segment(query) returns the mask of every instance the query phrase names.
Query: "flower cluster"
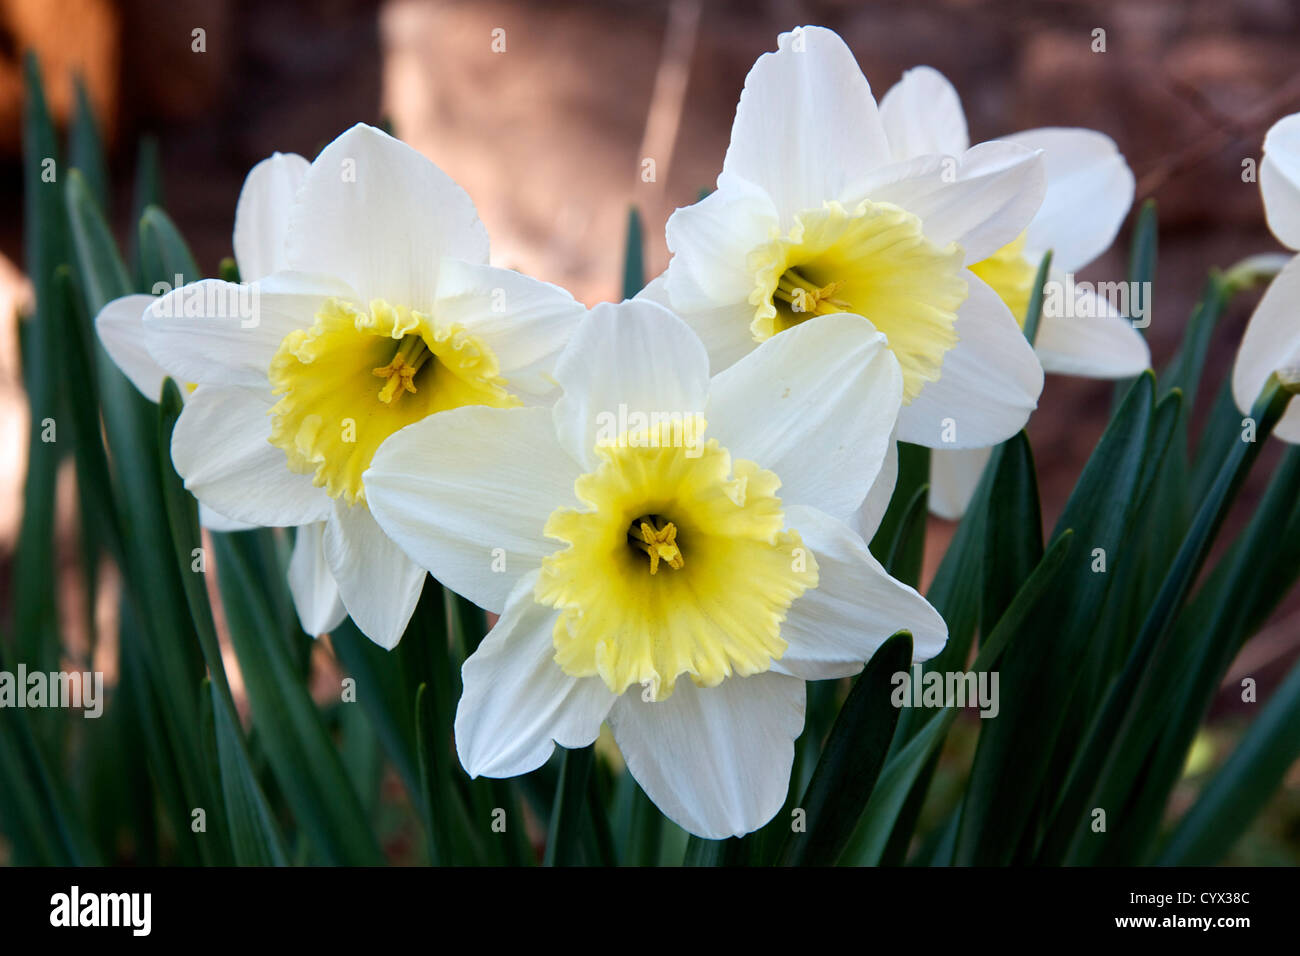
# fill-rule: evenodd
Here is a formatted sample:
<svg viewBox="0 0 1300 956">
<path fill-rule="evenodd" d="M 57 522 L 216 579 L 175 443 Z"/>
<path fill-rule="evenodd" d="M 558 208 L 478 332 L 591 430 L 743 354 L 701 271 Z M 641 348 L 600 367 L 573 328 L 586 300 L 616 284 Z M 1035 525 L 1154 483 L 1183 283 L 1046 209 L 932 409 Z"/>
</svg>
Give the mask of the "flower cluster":
<svg viewBox="0 0 1300 956">
<path fill-rule="evenodd" d="M 348 617 L 379 646 L 394 648 L 412 618 L 427 574 L 500 618 L 464 667 L 454 741 L 469 775 L 514 776 L 539 768 L 555 748 L 591 745 L 606 722 L 635 780 L 664 813 L 693 834 L 712 839 L 749 833 L 773 818 L 785 800 L 809 682 L 853 676 L 893 633 L 910 632 L 916 662 L 940 653 L 949 635 L 944 619 L 914 588 L 891 577 L 868 547 L 895 489 L 899 441 L 933 448 L 930 507 L 945 518 L 962 516 L 993 448 L 1021 430 L 1037 405 L 1045 373 L 1130 378 L 1151 364 L 1145 341 L 1114 303 L 1083 291 L 1089 308 L 1036 307 L 1037 330 L 1025 328 L 1044 254 L 1061 303 L 1077 303 L 1074 274 L 1108 249 L 1133 200 L 1134 178 L 1110 138 L 1086 129 L 1038 129 L 971 146 L 958 94 L 934 69 L 911 69 L 878 103 L 846 44 L 833 31 L 808 26 L 786 34 L 748 73 L 716 190 L 668 220 L 669 268 L 633 300 L 586 309 L 562 289 L 490 264 L 488 238 L 468 195 L 425 157 L 382 131 L 358 124 L 311 160 L 277 153 L 250 171 L 235 213 L 234 249 L 242 283 L 208 282 L 110 302 L 95 321 L 106 351 L 146 397 L 157 400 L 165 376 L 186 387 L 170 455 L 209 528 L 295 527 L 289 584 L 303 630 L 322 635 Z M 1234 378 L 1236 399 L 1247 410 L 1271 375 L 1300 382 L 1300 329 L 1287 308 L 1300 294 L 1300 257 L 1277 277 L 1244 341 Z M 1300 250 L 1300 116 L 1269 133 L 1261 183 L 1271 225 L 1281 241 Z M 1300 410 L 1277 425 L 1284 439 L 1300 439 Z"/>
</svg>

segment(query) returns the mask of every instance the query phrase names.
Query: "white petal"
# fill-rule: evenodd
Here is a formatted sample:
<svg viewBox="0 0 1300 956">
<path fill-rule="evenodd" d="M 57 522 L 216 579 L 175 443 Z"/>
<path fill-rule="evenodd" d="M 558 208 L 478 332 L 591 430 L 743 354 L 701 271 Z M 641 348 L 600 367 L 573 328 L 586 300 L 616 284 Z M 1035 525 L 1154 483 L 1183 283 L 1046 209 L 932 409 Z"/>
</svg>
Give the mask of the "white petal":
<svg viewBox="0 0 1300 956">
<path fill-rule="evenodd" d="M 188 397 L 173 433 L 171 451 L 174 466 L 196 498 L 225 517 L 269 527 L 296 526 L 326 519 L 332 506 L 324 490 L 313 485 L 311 476 L 290 471 L 284 451 L 268 442 L 272 422 L 267 412 L 275 402 L 269 392 L 256 392 L 249 389 L 202 386 Z"/>
<path fill-rule="evenodd" d="M 884 336 L 861 316 L 843 313 L 812 318 L 764 342 L 753 352 L 714 378 L 710 388 L 706 438 L 716 438 L 735 458 L 752 460 L 781 478 L 780 497 L 787 504 L 813 504 L 846 521 L 859 509 L 887 454 L 902 395 L 902 374 Z"/>
<path fill-rule="evenodd" d="M 1107 300 L 1091 288 L 1076 286 L 1069 278 L 1053 275 L 1063 294 L 1045 299 L 1034 347 L 1046 372 L 1106 379 L 1123 378 L 1136 375 L 1150 367 L 1150 353 L 1145 338 Z"/>
<path fill-rule="evenodd" d="M 865 540 L 869 542 L 874 536 L 887 510 L 896 486 L 899 466 L 899 456 L 897 438 L 897 424 L 895 424 L 885 456 L 879 472 L 859 509 L 848 524 Z"/>
<path fill-rule="evenodd" d="M 800 211 L 820 208 L 825 200 L 845 200 L 854 194 L 860 181 L 873 167 L 889 161 L 889 145 L 870 86 L 844 41 L 832 31 L 819 27 L 803 27 L 779 37 L 779 51 L 762 55 L 750 70 L 739 102 L 723 169 L 764 189 L 772 199 L 785 226 Z"/>
<path fill-rule="evenodd" d="M 149 352 L 145 343 L 144 312 L 155 300 L 155 296 L 138 294 L 125 296 L 112 300 L 101 309 L 95 320 L 95 328 L 101 343 L 111 359 L 148 401 L 157 403 L 166 373 Z"/>
<path fill-rule="evenodd" d="M 199 522 L 202 527 L 215 532 L 231 532 L 249 530 L 259 527 L 258 525 L 233 519 L 221 514 L 200 502 L 198 509 Z"/>
<path fill-rule="evenodd" d="M 346 616 L 337 585 L 329 569 L 323 549 L 324 522 L 318 522 L 297 528 L 293 551 L 288 570 L 288 580 L 293 600 L 303 631 L 315 637 L 333 630 Z"/>
<path fill-rule="evenodd" d="M 927 660 L 943 649 L 947 639 L 947 626 L 938 612 L 911 587 L 889 576 L 872 554 L 864 540 L 844 524 L 811 507 L 793 507 L 786 510 L 787 524 L 798 531 L 818 562 L 818 585 L 795 600 L 780 631 L 789 646 L 776 668 L 809 681 L 853 675 L 892 634 L 905 629 L 913 634 L 913 660 Z"/>
<path fill-rule="evenodd" d="M 970 147 L 966 120 L 959 96 L 952 85 L 942 73 L 928 66 L 919 66 L 905 72 L 900 80 L 881 99 L 880 112 L 894 160 L 904 160 L 928 154 L 959 156 Z"/>
<path fill-rule="evenodd" d="M 359 123 L 330 143 L 313 162 L 299 192 L 290 219 L 287 254 L 292 268 L 336 276 L 355 288 L 366 303 L 376 298 L 430 312 L 436 299 L 438 264 L 444 256 L 482 263 L 488 260 L 488 236 L 467 193 L 440 169 L 416 150 L 375 128 Z"/>
<path fill-rule="evenodd" d="M 480 336 L 493 351 L 510 391 L 538 400 L 555 391 L 553 372 L 555 361 L 586 311 L 567 291 L 510 270 L 453 259 L 443 259 L 438 284 L 438 298 L 434 313 L 440 322 L 461 324 L 475 336 Z"/>
<path fill-rule="evenodd" d="M 425 570 L 410 560 L 392 540 L 387 537 L 362 503 L 350 507 L 340 499 L 325 527 L 322 544 L 325 558 L 347 612 L 359 629 L 376 644 L 391 650 L 399 642 L 416 607 L 426 578 Z"/>
<path fill-rule="evenodd" d="M 540 567 L 542 557 L 557 547 L 542 534 L 549 513 L 562 506 L 578 507 L 573 485 L 581 469 L 558 443 L 549 408 L 494 409 L 480 406 L 467 406 L 431 416 L 399 431 L 380 446 L 363 478 L 369 508 L 381 526 L 407 553 L 446 586 L 498 614 L 519 575 Z"/>
<path fill-rule="evenodd" d="M 554 408 L 555 429 L 568 453 L 591 471 L 597 464 L 593 451 L 597 437 L 616 432 L 628 415 L 649 415 L 653 413 L 687 415 L 704 410 L 709 382 L 708 356 L 700 340 L 682 320 L 661 306 L 646 299 L 632 299 L 616 305 L 602 302 L 590 311 L 560 357 L 554 374 L 564 392 Z"/>
<path fill-rule="evenodd" d="M 253 166 L 246 178 L 236 206 L 233 239 L 233 247 L 242 282 L 252 281 L 288 268 L 286 246 L 289 216 L 293 201 L 310 165 L 301 155 L 276 153 Z"/>
<path fill-rule="evenodd" d="M 960 341 L 945 355 L 939 380 L 926 384 L 916 399 L 899 414 L 899 439 L 933 448 L 958 448 L 981 447 L 999 443 L 1021 429 L 1036 406 L 1043 383 L 1043 369 L 1007 307 L 992 289 L 969 272 L 965 274 L 970 294 L 959 310 L 956 329 Z M 955 428 L 955 441 L 944 441 L 949 420 Z"/>
<path fill-rule="evenodd" d="M 518 581 L 500 619 L 462 669 L 464 689 L 455 718 L 455 738 L 460 761 L 470 776 L 507 777 L 527 773 L 544 764 L 557 744 L 573 749 L 593 744 L 615 698 L 599 678 L 572 678 L 554 660 L 553 628 L 558 611 L 532 600 L 537 574 L 534 570 Z"/>
<path fill-rule="evenodd" d="M 1300 256 L 1296 256 L 1272 281 L 1250 319 L 1234 365 L 1232 383 L 1234 397 L 1242 414 L 1248 414 L 1270 374 L 1283 367 L 1294 369 L 1300 364 L 1300 323 L 1297 319 L 1297 304 L 1300 300 Z M 1300 443 L 1300 401 L 1293 400 L 1275 428 L 1276 436 L 1290 443 Z"/>
<path fill-rule="evenodd" d="M 1019 237 L 1028 225 L 1042 202 L 1046 183 L 1042 160 L 1033 151 L 1007 142 L 989 142 L 975 146 L 959 157 L 925 156 L 876 171 L 877 179 L 864 194 L 873 201 L 891 202 L 920 217 L 926 237 L 941 247 L 951 241 L 963 246 L 966 264 L 978 262 Z"/>
<path fill-rule="evenodd" d="M 644 702 L 636 689 L 620 697 L 607 717 L 631 774 L 657 807 L 678 825 L 701 838 L 716 839 L 743 835 L 766 824 L 782 806 L 787 795 L 793 758 L 793 742 L 803 729 L 806 693 L 803 680 L 768 671 L 748 678 L 733 677 L 712 688 L 702 689 L 687 681 L 679 681 L 672 696 L 661 702 Z"/>
<path fill-rule="evenodd" d="M 931 451 L 929 503 L 929 510 L 937 516 L 953 521 L 960 520 L 964 515 L 992 453 L 992 446 L 981 448 L 959 449 L 936 448 Z"/>
<path fill-rule="evenodd" d="M 674 309 L 683 311 L 714 308 L 723 303 L 746 302 L 755 285 L 754 272 L 747 267 L 748 256 L 754 248 L 770 240 L 778 230 L 778 212 L 765 192 L 747 181 L 725 172 L 718 178 L 718 189 L 693 205 L 678 208 L 669 218 L 666 228 L 666 242 L 673 257 L 665 274 L 668 292 Z M 747 306 L 752 318 L 753 306 Z"/>
<path fill-rule="evenodd" d="M 1268 224 L 1279 242 L 1294 250 L 1300 249 L 1300 112 L 1281 119 L 1266 134 L 1264 145 L 1264 156 L 1259 173 L 1261 190 Z"/>
<path fill-rule="evenodd" d="M 1032 149 L 1041 149 L 1047 180 L 1047 188 L 1041 207 L 1028 228 L 1026 247 L 1038 254 L 1053 250 L 1053 265 L 1066 272 L 1072 272 L 1090 263 L 1110 247 L 1132 204 L 1135 186 L 1134 177 L 1112 138 L 1094 130 L 1073 128 L 1041 128 L 1007 136 L 1004 140 Z"/>
<path fill-rule="evenodd" d="M 652 279 L 635 299 L 655 302 L 668 308 L 680 316 L 699 337 L 707 352 L 711 369 L 724 370 L 757 346 L 749 327 L 754 315 L 754 308 L 746 298 L 720 306 L 695 310 L 678 309 L 673 303 L 667 291 L 666 273 Z"/>
<path fill-rule="evenodd" d="M 254 388 L 266 387 L 268 366 L 286 335 L 297 329 L 311 326 L 322 303 L 330 296 L 356 299 L 350 288 L 324 277 L 297 273 L 279 273 L 258 282 L 234 284 L 210 279 L 187 285 L 155 300 L 144 314 L 145 342 L 153 359 L 179 382 L 215 385 L 241 385 Z"/>
</svg>

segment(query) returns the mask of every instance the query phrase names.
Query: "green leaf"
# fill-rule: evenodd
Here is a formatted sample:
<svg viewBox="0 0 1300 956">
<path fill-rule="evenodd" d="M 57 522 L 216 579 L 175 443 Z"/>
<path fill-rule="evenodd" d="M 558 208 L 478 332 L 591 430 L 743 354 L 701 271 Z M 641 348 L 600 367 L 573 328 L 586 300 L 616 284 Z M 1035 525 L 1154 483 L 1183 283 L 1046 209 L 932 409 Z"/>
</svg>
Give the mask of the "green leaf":
<svg viewBox="0 0 1300 956">
<path fill-rule="evenodd" d="M 288 866 L 288 854 L 274 817 L 257 781 L 248 757 L 246 746 L 233 712 L 227 707 L 217 686 L 210 685 L 215 742 L 224 804 L 230 828 L 233 856 L 238 866 Z"/>
<path fill-rule="evenodd" d="M 1134 499 L 1147 451 L 1153 407 L 1154 376 L 1149 373 L 1139 377 L 1093 452 L 1057 525 L 1056 536 L 1071 527 L 1079 544 L 1071 559 L 1065 584 L 1026 626 L 1033 638 L 1017 645 L 1017 654 L 1008 656 L 1000 668 L 1001 711 L 997 720 L 984 722 L 971 771 L 954 860 L 958 864 L 998 865 L 1010 862 L 1021 850 L 1022 841 L 1035 842 L 1043 792 L 1052 793 L 1052 756 L 1059 747 L 1070 753 L 1071 725 L 1083 719 L 1070 714 L 1076 686 L 1097 643 L 1094 637 L 1112 580 L 1123 571 L 1123 557 L 1135 510 Z M 1099 551 L 1106 564 L 1105 572 L 1094 571 Z"/>
<path fill-rule="evenodd" d="M 1130 303 L 1141 307 L 1130 308 L 1131 313 L 1145 312 L 1146 319 L 1150 322 L 1152 302 L 1149 297 L 1154 281 L 1157 261 L 1158 219 L 1156 201 L 1149 198 L 1141 206 L 1134 229 L 1128 267 L 1128 278 L 1140 292 L 1138 303 Z"/>
<path fill-rule="evenodd" d="M 573 750 L 561 749 L 561 769 L 552 811 L 544 861 L 545 866 L 569 866 L 582 864 L 581 845 L 585 826 L 588 822 L 588 802 L 586 794 L 594 761 L 594 746 Z"/>
<path fill-rule="evenodd" d="M 919 586 L 924 557 L 924 551 L 929 484 L 925 483 L 916 489 L 902 514 L 894 540 L 891 546 L 884 566 L 891 576 L 913 587 Z"/>
<path fill-rule="evenodd" d="M 1181 391 L 1173 390 L 1156 404 L 1147 454 L 1136 494 L 1136 519 L 1125 550 L 1126 560 L 1134 565 L 1134 573 L 1125 573 L 1114 582 L 1104 611 L 1106 622 L 1096 635 L 1107 647 L 1106 653 L 1092 652 L 1079 692 L 1087 707 L 1095 707 L 1108 682 L 1121 667 L 1146 611 L 1171 563 L 1186 522 L 1182 515 L 1186 481 L 1186 463 L 1183 453 L 1174 446 L 1185 417 Z"/>
<path fill-rule="evenodd" d="M 889 756 L 858 824 L 838 862 L 850 865 L 876 865 L 880 863 L 894 833 L 898 818 L 923 773 L 928 771 L 956 715 L 956 708 L 948 705 L 936 714 L 929 714 L 917 733 Z M 1024 634 L 1031 617 L 1059 583 L 1060 575 L 1074 543 L 1074 532 L 1066 531 L 1058 537 L 984 643 L 971 668 L 973 672 L 991 669 L 1008 647 L 1019 647 L 1018 637 Z"/>
<path fill-rule="evenodd" d="M 1160 714 L 1149 706 L 1161 697 L 1161 682 L 1177 667 L 1167 635 L 1170 623 L 1199 572 L 1228 509 L 1263 444 L 1289 403 L 1290 397 L 1271 377 L 1251 411 L 1258 425 L 1255 442 L 1240 442 L 1229 453 L 1212 488 L 1202 505 L 1149 612 L 1123 670 L 1113 682 L 1071 772 L 1054 818 L 1056 823 L 1049 851 L 1064 845 L 1063 859 L 1085 864 L 1103 850 L 1104 841 L 1093 839 L 1087 809 L 1120 807 L 1134 782 L 1145 769 L 1144 758 L 1161 725 Z"/>
<path fill-rule="evenodd" d="M 312 699 L 304 676 L 283 641 L 267 638 L 278 631 L 278 622 L 265 598 L 253 551 L 257 546 L 256 531 L 213 534 L 219 582 L 231 638 L 239 662 L 260 743 L 266 749 L 271 769 L 293 813 L 324 862 L 333 865 L 375 865 L 385 861 L 358 795 Z"/>
<path fill-rule="evenodd" d="M 645 794 L 630 773 L 625 770 L 618 780 L 615 802 L 615 830 L 618 841 L 616 851 L 621 865 L 632 866 L 652 866 L 660 863 L 665 818 Z"/>
<path fill-rule="evenodd" d="M 475 857 L 469 822 L 452 777 L 450 746 L 436 720 L 436 709 L 427 684 L 419 684 L 416 696 L 416 740 L 418 748 L 419 770 L 425 805 L 429 808 L 425 815 L 425 826 L 429 841 L 430 862 L 434 865 L 448 865 L 467 862 Z"/>
<path fill-rule="evenodd" d="M 638 209 L 633 206 L 629 208 L 626 233 L 622 292 L 624 300 L 632 298 L 642 290 L 645 284 L 643 227 Z"/>
<path fill-rule="evenodd" d="M 201 539 L 196 506 L 166 454 L 159 456 L 162 504 L 172 532 L 169 549 L 177 566 L 199 645 L 208 669 L 210 712 L 206 703 L 197 708 L 192 726 L 196 732 L 210 719 L 215 740 L 222 800 L 226 811 L 233 856 L 239 865 L 287 865 L 288 856 L 268 803 L 256 779 L 228 683 L 203 576 L 194 570 L 195 547 Z M 159 447 L 167 448 L 182 406 L 180 393 L 170 378 L 165 382 L 158 410 Z M 201 772 L 204 785 L 199 792 L 210 792 L 211 774 Z M 199 747 L 199 753 L 212 753 L 206 744 Z M 215 801 L 208 800 L 193 806 L 211 806 Z"/>
<path fill-rule="evenodd" d="M 140 140 L 137 152 L 136 169 L 131 208 L 131 223 L 138 224 L 149 206 L 163 207 L 161 175 L 157 140 L 151 136 L 145 136 Z M 128 238 L 128 262 L 131 274 L 134 278 L 137 291 L 150 292 L 151 279 L 143 270 L 140 260 L 138 230 L 132 230 Z"/>
<path fill-rule="evenodd" d="M 123 527 L 133 531 L 123 543 L 122 570 L 148 691 L 137 698 L 157 704 L 162 747 L 151 750 L 151 772 L 161 781 L 175 774 L 183 792 L 167 805 L 171 813 L 202 805 L 205 779 L 199 756 L 197 688 L 202 675 L 203 663 L 177 565 L 168 524 L 158 521 L 158 503 L 164 495 L 159 472 L 160 451 L 157 409 L 141 397 L 96 341 L 94 345 L 100 405 L 112 460 L 114 497 Z M 67 178 L 65 196 L 82 295 L 88 312 L 93 315 L 112 298 L 130 293 L 130 285 L 103 216 L 79 173 L 72 171 Z M 180 840 L 207 854 L 206 844 L 191 836 L 188 814 L 170 821 Z"/>
<path fill-rule="evenodd" d="M 108 301 L 131 293 L 132 287 L 104 216 L 84 178 L 74 169 L 68 176 L 66 186 L 66 202 L 79 276 L 88 314 L 95 316 Z"/>
<path fill-rule="evenodd" d="M 1177 389 L 1183 393 L 1188 412 L 1194 407 L 1207 354 L 1217 322 L 1232 294 L 1220 273 L 1213 271 L 1206 280 L 1202 294 L 1189 318 L 1179 349 L 1161 377 L 1161 385 L 1167 390 Z"/>
<path fill-rule="evenodd" d="M 898 453 L 898 472 L 894 490 L 887 509 L 869 545 L 871 552 L 880 558 L 889 556 L 898 537 L 899 528 L 908 514 L 918 489 L 929 483 L 930 467 L 930 450 L 924 447 L 900 442 L 897 447 Z"/>
<path fill-rule="evenodd" d="M 145 275 L 159 277 L 173 289 L 201 279 L 202 274 L 185 241 L 171 219 L 157 206 L 148 206 L 138 223 L 141 264 Z"/>
<path fill-rule="evenodd" d="M 79 170 L 86 180 L 92 196 L 102 208 L 108 208 L 110 199 L 108 175 L 104 156 L 103 143 L 83 79 L 79 74 L 74 80 L 75 100 L 74 114 L 71 128 L 69 149 L 71 166 Z"/>
<path fill-rule="evenodd" d="M 356 681 L 357 701 L 366 712 L 383 745 L 409 792 L 419 797 L 419 759 L 414 726 L 406 711 L 414 707 L 414 697 L 408 697 L 402 670 L 390 659 L 390 654 L 365 637 L 348 618 L 330 633 L 330 643 L 344 671 Z"/>
<path fill-rule="evenodd" d="M 912 657 L 912 635 L 900 631 L 881 645 L 858 677 L 836 720 L 800 805 L 806 814 L 807 832 L 789 834 L 780 861 L 785 865 L 830 865 L 836 861 L 857 824 L 883 766 L 900 712 L 890 699 L 894 675 L 908 670 Z"/>
<path fill-rule="evenodd" d="M 1289 769 L 1300 756 L 1300 735 L 1295 731 L 1300 722 L 1300 666 L 1298 662 L 1242 738 L 1231 756 L 1202 791 L 1197 801 L 1182 819 L 1169 841 L 1159 861 L 1161 865 L 1212 865 L 1219 862 L 1275 792 Z"/>
<path fill-rule="evenodd" d="M 927 598 L 946 620 L 949 634 L 945 647 L 938 655 L 922 665 L 922 673 L 955 671 L 965 668 L 979 622 L 984 560 L 984 532 L 987 508 L 993 477 L 992 469 L 986 468 L 931 583 Z M 901 864 L 908 849 L 937 761 L 936 753 L 930 763 L 917 774 L 913 788 L 897 818 L 894 831 L 881 862 L 888 865 Z M 928 714 L 920 709 L 906 709 L 900 716 L 889 756 L 894 757 L 925 724 Z"/>
<path fill-rule="evenodd" d="M 54 286 L 55 300 L 63 343 L 64 371 L 69 380 L 84 383 L 87 387 L 67 390 L 64 403 L 69 414 L 77 480 L 78 514 L 81 535 L 79 552 L 84 592 L 84 622 L 90 641 L 88 656 L 93 658 L 98 641 L 98 628 L 96 611 L 100 560 L 105 549 L 109 550 L 120 564 L 122 560 L 122 536 L 116 504 L 112 497 L 111 475 L 102 441 L 94 363 L 95 339 L 84 331 L 90 324 L 83 312 L 70 268 L 65 265 L 56 269 Z"/>
<path fill-rule="evenodd" d="M 898 753 L 889 759 L 881 773 L 857 827 L 840 857 L 840 865 L 872 866 L 879 865 L 891 836 L 895 822 L 922 773 L 938 753 L 956 715 L 955 708 L 946 708 L 921 728 Z"/>
<path fill-rule="evenodd" d="M 996 448 L 988 467 L 994 471 L 984 545 L 982 615 L 983 632 L 989 634 L 1043 555 L 1042 520 L 1033 457 L 1026 433 L 1022 431 Z"/>
<path fill-rule="evenodd" d="M 0 819 L 21 863 L 70 866 L 100 865 L 102 861 L 80 814 L 80 807 L 71 799 L 59 774 L 53 772 L 40 742 L 32 731 L 29 711 L 15 707 L 0 708 Z M 0 657 L 0 670 L 10 671 L 8 664 Z"/>
<path fill-rule="evenodd" d="M 27 474 L 25 479 L 23 511 L 9 592 L 12 596 L 15 649 L 19 660 L 38 671 L 57 670 L 59 651 L 59 626 L 55 591 L 57 580 L 54 546 L 56 471 L 63 446 L 57 443 L 57 432 L 62 410 L 59 361 L 60 312 L 67 307 L 56 299 L 54 269 L 65 260 L 66 232 L 62 200 L 64 177 L 60 168 L 55 132 L 45 100 L 37 60 L 30 52 L 24 62 L 25 86 L 23 124 L 24 255 L 35 293 L 35 312 L 25 324 L 23 365 L 30 407 Z"/>
<path fill-rule="evenodd" d="M 1244 416 L 1238 408 L 1232 390 L 1231 375 L 1223 381 L 1195 447 L 1188 487 L 1189 501 L 1203 501 L 1217 477 L 1222 462 L 1229 450 L 1242 440 Z"/>
<path fill-rule="evenodd" d="M 1153 288 L 1157 258 L 1158 216 L 1154 199 L 1147 199 L 1140 209 L 1134 227 L 1128 267 L 1129 289 L 1138 290 L 1136 300 L 1130 302 L 1129 315 L 1144 313 L 1148 326 L 1152 317 L 1152 301 L 1150 292 Z M 1112 395 L 1112 408 L 1117 412 L 1134 380 L 1121 380 L 1116 383 Z"/>
<path fill-rule="evenodd" d="M 1041 317 L 1045 288 L 1050 272 L 1052 254 L 1049 250 L 1043 257 L 1038 268 L 1027 307 L 1023 330 L 1025 337 L 1031 345 L 1035 344 Z"/>
<path fill-rule="evenodd" d="M 1176 662 L 1177 674 L 1160 685 L 1158 697 L 1147 709 L 1162 715 L 1164 728 L 1151 748 L 1142 779 L 1112 843 L 1124 854 L 1107 853 L 1104 857 L 1121 862 L 1145 862 L 1144 848 L 1154 841 L 1170 794 L 1182 775 L 1187 754 L 1228 669 L 1250 634 L 1263 624 L 1300 575 L 1300 449 L 1291 446 L 1243 533 L 1181 614 L 1172 632 L 1166 659 Z"/>
</svg>

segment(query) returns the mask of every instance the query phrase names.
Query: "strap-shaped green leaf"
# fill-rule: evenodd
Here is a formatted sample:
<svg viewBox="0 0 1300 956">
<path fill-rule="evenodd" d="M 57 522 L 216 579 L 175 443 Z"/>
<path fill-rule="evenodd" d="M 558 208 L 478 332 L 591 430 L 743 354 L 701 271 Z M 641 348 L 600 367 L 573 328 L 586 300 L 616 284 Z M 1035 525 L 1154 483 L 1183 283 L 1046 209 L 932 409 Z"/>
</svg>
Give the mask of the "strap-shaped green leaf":
<svg viewBox="0 0 1300 956">
<path fill-rule="evenodd" d="M 1300 756 L 1300 734 L 1295 730 L 1300 723 L 1300 664 L 1296 664 L 1239 742 L 1232 755 L 1205 787 L 1197 801 L 1180 822 L 1158 861 L 1163 865 L 1211 865 L 1219 862 L 1277 789 L 1286 773 Z"/>
<path fill-rule="evenodd" d="M 257 531 L 213 534 L 218 580 L 233 645 L 238 657 L 259 740 L 268 753 L 271 769 L 296 819 L 325 863 L 371 866 L 385 860 L 363 807 L 307 687 L 307 682 L 283 641 L 276 638 L 281 628 L 264 594 L 254 560 Z"/>
<path fill-rule="evenodd" d="M 221 788 L 234 860 L 241 865 L 287 865 L 288 856 L 272 811 L 256 779 L 228 683 L 209 603 L 203 573 L 195 570 L 194 548 L 201 540 L 195 502 L 187 492 L 171 464 L 169 455 L 159 456 L 162 502 L 171 532 L 172 558 L 180 569 L 181 582 L 209 675 L 208 687 L 210 702 L 203 702 L 195 716 L 195 733 L 209 720 L 213 729 Z M 158 411 L 160 446 L 167 449 L 183 403 L 174 382 L 166 380 Z M 211 783 L 210 773 L 204 774 L 204 782 Z"/>
<path fill-rule="evenodd" d="M 912 635 L 902 631 L 884 642 L 866 665 L 840 711 L 800 805 L 806 816 L 806 830 L 801 833 L 790 832 L 780 859 L 783 865 L 829 865 L 835 863 L 857 824 L 883 766 L 900 712 L 891 699 L 894 674 L 908 671 L 912 657 Z"/>
</svg>

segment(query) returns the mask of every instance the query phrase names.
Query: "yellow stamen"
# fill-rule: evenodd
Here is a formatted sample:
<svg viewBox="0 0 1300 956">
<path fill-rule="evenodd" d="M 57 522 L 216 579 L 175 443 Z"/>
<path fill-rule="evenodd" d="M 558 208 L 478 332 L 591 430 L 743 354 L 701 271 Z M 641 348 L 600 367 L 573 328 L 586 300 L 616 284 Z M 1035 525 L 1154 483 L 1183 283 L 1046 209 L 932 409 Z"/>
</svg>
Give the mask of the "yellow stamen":
<svg viewBox="0 0 1300 956">
<path fill-rule="evenodd" d="M 408 334 L 403 337 L 399 346 L 392 359 L 387 365 L 372 370 L 374 375 L 388 380 L 379 393 L 379 399 L 386 404 L 390 404 L 407 392 L 414 394 L 418 391 L 413 380 L 432 354 L 420 334 Z"/>
<path fill-rule="evenodd" d="M 676 540 L 677 527 L 671 522 L 666 522 L 662 527 L 658 526 L 656 517 L 648 515 L 634 522 L 628 533 L 629 537 L 636 546 L 647 553 L 650 559 L 650 575 L 656 574 L 661 560 L 674 570 L 680 570 L 684 565 L 684 560 Z"/>
<path fill-rule="evenodd" d="M 848 310 L 852 306 L 844 300 L 832 298 L 844 285 L 843 281 L 837 280 L 820 287 L 806 279 L 797 269 L 792 267 L 783 273 L 773 294 L 774 299 L 789 303 L 791 312 L 812 315 L 830 314 Z"/>
</svg>

